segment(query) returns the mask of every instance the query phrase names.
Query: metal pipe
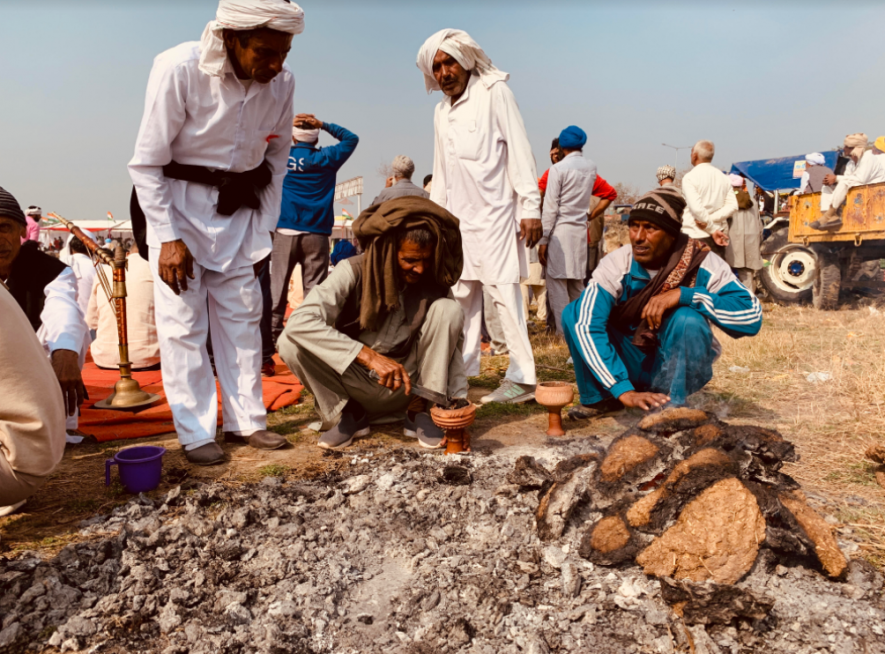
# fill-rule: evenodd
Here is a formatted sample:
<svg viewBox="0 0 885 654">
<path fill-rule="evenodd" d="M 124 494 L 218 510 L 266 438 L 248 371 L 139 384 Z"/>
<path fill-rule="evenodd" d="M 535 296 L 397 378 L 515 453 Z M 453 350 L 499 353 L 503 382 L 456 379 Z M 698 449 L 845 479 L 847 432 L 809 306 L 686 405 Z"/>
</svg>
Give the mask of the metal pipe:
<svg viewBox="0 0 885 654">
<path fill-rule="evenodd" d="M 73 223 L 54 213 L 49 213 L 48 216 L 57 219 L 75 236 L 80 239 L 93 254 L 113 269 L 113 289 L 105 288 L 116 314 L 118 334 L 118 346 L 120 359 L 119 368 L 121 379 L 116 383 L 114 393 L 106 399 L 95 404 L 96 408 L 109 409 L 133 409 L 148 405 L 159 399 L 158 395 L 146 393 L 132 377 L 131 363 L 129 359 L 128 344 L 128 330 L 126 304 L 126 256 L 123 248 L 118 246 L 112 258 L 87 234 Z M 98 273 L 103 276 L 105 272 L 99 268 Z"/>
</svg>

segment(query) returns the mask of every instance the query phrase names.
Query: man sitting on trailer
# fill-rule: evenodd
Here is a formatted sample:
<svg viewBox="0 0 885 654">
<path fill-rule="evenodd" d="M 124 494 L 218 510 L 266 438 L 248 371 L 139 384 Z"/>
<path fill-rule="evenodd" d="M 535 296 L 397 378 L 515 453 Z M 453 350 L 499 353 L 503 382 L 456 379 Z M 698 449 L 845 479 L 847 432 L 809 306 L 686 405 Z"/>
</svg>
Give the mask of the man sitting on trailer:
<svg viewBox="0 0 885 654">
<path fill-rule="evenodd" d="M 462 352 L 464 314 L 450 292 L 462 273 L 463 259 L 459 221 L 435 202 L 416 196 L 404 196 L 370 207 L 354 222 L 353 229 L 365 253 L 340 262 L 326 280 L 315 288 L 292 314 L 277 345 L 282 359 L 313 394 L 325 433 L 317 444 L 324 449 L 346 448 L 355 437 L 368 435 L 370 421 L 398 420 L 410 407 L 413 383 L 452 398 L 466 398 L 468 388 Z M 437 448 L 443 445 L 443 433 L 435 426 L 424 406 L 406 413 L 405 435 L 418 438 L 421 447 Z"/>
<path fill-rule="evenodd" d="M 843 223 L 842 216 L 838 214 L 838 210 L 845 201 L 849 190 L 857 186 L 876 184 L 885 182 L 885 157 L 881 156 L 885 150 L 885 136 L 880 136 L 876 140 L 873 148 L 862 155 L 854 171 L 840 178 L 832 195 L 830 206 L 822 216 L 820 220 L 812 222 L 808 226 L 820 231 L 839 229 Z M 857 149 L 864 146 L 856 146 Z"/>
<path fill-rule="evenodd" d="M 24 312 L 51 360 L 52 366 L 63 393 L 67 415 L 68 442 L 79 443 L 85 435 L 78 431 L 78 408 L 87 397 L 81 374 L 89 341 L 84 315 L 78 304 L 78 282 L 73 269 L 50 255 L 40 252 L 36 241 L 22 242 L 27 226 L 26 218 L 17 200 L 7 191 L 0 187 L 0 278 Z"/>
</svg>

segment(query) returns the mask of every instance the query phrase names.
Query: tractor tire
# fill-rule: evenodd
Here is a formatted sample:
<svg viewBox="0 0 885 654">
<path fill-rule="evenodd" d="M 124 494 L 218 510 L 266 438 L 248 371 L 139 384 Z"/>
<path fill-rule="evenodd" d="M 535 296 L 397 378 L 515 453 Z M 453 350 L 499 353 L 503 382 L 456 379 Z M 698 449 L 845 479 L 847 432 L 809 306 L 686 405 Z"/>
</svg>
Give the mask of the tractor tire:
<svg viewBox="0 0 885 654">
<path fill-rule="evenodd" d="M 839 305 L 839 297 L 842 275 L 840 262 L 836 256 L 829 253 L 818 252 L 818 268 L 812 290 L 813 305 L 815 309 L 826 311 L 838 310 Z"/>
<path fill-rule="evenodd" d="M 763 242 L 761 250 L 768 263 L 759 273 L 760 281 L 770 299 L 779 304 L 791 304 L 806 303 L 812 300 L 812 288 L 817 268 L 817 256 L 814 251 L 800 244 L 792 244 L 787 241 L 788 231 L 785 227 L 774 232 Z"/>
</svg>

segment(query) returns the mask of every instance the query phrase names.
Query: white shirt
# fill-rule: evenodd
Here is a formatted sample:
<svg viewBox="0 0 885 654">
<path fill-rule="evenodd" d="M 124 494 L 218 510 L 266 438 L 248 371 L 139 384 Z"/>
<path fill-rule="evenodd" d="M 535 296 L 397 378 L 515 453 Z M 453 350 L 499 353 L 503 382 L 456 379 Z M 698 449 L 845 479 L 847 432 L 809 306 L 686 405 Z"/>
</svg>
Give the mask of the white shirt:
<svg viewBox="0 0 885 654">
<path fill-rule="evenodd" d="M 51 282 L 44 289 L 45 303 L 40 317 L 42 323 L 36 335 L 50 355 L 57 350 L 67 350 L 80 353 L 87 341 L 88 333 L 84 315 L 77 301 L 78 281 L 72 268 L 66 268 Z"/>
<path fill-rule="evenodd" d="M 464 255 L 464 268 L 461 279 L 465 281 L 478 280 L 485 284 L 517 283 L 528 273 L 524 243 L 518 240 L 520 219 L 540 219 L 540 195 L 534 158 L 515 98 L 505 82 L 499 81 L 487 89 L 476 74 L 471 76 L 464 94 L 453 105 L 448 95 L 436 106 L 434 122 L 436 136 L 431 199 L 447 209 L 460 220 Z"/>
<path fill-rule="evenodd" d="M 96 270 L 91 259 L 87 255 L 80 253 L 73 253 L 70 265 L 77 280 L 77 302 L 84 316 L 86 315 L 93 284 L 96 276 Z"/>
<path fill-rule="evenodd" d="M 682 232 L 695 239 L 707 238 L 717 230 L 727 233 L 728 229 L 727 219 L 738 209 L 737 199 L 727 176 L 709 163 L 704 162 L 697 165 L 685 175 L 682 181 L 682 191 L 686 201 L 686 208 L 683 215 Z M 704 228 L 699 227 L 698 222 L 706 223 Z"/>
<path fill-rule="evenodd" d="M 856 171 L 858 164 L 853 159 L 849 157 L 842 174 L 836 176 L 837 184 L 847 177 L 852 175 Z"/>
<path fill-rule="evenodd" d="M 870 150 L 864 153 L 854 171 L 845 174 L 841 180 L 850 188 L 855 186 L 873 184 L 885 182 L 885 154 L 875 154 Z"/>
<path fill-rule="evenodd" d="M 224 271 L 258 262 L 271 251 L 270 235 L 278 221 L 293 119 L 294 78 L 287 66 L 268 84 L 254 83 L 247 89 L 237 78 L 228 59 L 222 77 L 209 76 L 199 70 L 200 44 L 188 41 L 157 56 L 148 83 L 145 110 L 129 170 L 148 226 L 147 241 L 151 247 L 182 238 L 198 264 L 211 270 Z M 243 172 L 256 168 L 266 159 L 273 175 L 273 181 L 259 193 L 261 208 L 256 212 L 245 206 L 230 217 L 216 214 L 218 188 L 166 178 L 161 168 L 172 161 L 226 171 Z"/>
<path fill-rule="evenodd" d="M 800 194 L 806 193 L 806 189 L 810 181 L 810 176 L 807 170 L 805 172 L 804 170 L 800 179 L 800 184 L 798 192 Z"/>
</svg>

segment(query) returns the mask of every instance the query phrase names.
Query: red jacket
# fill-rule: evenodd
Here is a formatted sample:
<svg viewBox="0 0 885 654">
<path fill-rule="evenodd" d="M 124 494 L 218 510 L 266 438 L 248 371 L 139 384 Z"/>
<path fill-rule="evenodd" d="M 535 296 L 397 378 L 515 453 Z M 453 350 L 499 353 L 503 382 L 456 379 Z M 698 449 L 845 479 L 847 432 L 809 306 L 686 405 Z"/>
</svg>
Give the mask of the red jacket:
<svg viewBox="0 0 885 654">
<path fill-rule="evenodd" d="M 607 199 L 613 201 L 617 198 L 617 191 L 609 184 L 601 176 L 597 175 L 594 185 L 592 195 L 601 199 Z M 547 182 L 548 182 L 549 168 L 538 181 L 539 188 L 542 193 L 546 192 Z"/>
</svg>

